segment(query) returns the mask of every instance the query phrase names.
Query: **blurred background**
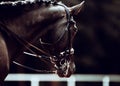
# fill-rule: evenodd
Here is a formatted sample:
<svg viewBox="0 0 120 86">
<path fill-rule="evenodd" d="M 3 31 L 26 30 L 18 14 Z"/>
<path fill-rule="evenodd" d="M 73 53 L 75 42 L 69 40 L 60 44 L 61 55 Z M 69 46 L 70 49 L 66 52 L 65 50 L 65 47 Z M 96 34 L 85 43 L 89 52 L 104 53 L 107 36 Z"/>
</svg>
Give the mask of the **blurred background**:
<svg viewBox="0 0 120 86">
<path fill-rule="evenodd" d="M 120 74 L 120 0 L 84 0 L 85 2 L 85 4 L 83 8 L 80 13 L 76 16 L 74 16 L 75 21 L 76 20 L 79 30 L 75 38 L 74 44 L 75 54 L 76 71 L 75 74 Z M 61 1 L 67 5 L 68 6 L 72 6 L 80 3 L 83 0 L 58 0 L 56 1 Z M 101 83 L 90 83 L 77 83 L 77 86 L 101 86 Z M 62 86 L 66 86 L 66 83 L 60 83 L 62 84 L 54 83 L 55 84 L 48 83 L 44 84 L 40 86 Z M 15 67 L 17 66 L 13 65 L 11 73 L 14 71 L 15 72 L 14 66 Z M 116 83 L 118 84 L 109 85 L 112 86 L 119 86 L 120 84 Z M 18 71 L 26 71 L 19 68 L 20 69 L 15 69 Z M 24 86 L 24 85 L 23 83 L 21 84 L 17 84 L 17 86 Z M 25 86 L 29 86 L 30 85 L 26 85 Z"/>
</svg>

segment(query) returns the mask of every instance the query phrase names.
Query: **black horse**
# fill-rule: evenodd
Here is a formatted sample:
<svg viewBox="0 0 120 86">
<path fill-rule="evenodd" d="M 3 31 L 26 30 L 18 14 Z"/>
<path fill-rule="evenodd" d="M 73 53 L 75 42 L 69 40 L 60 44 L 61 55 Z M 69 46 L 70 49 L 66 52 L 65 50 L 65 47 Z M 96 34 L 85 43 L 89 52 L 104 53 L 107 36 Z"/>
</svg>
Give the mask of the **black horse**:
<svg viewBox="0 0 120 86">
<path fill-rule="evenodd" d="M 31 55 L 39 58 L 43 61 L 47 62 L 46 59 L 49 59 L 50 62 L 53 66 L 56 71 L 57 74 L 61 77 L 68 77 L 74 72 L 75 68 L 75 66 L 73 58 L 74 50 L 72 47 L 73 40 L 75 35 L 77 31 L 76 23 L 73 18 L 73 15 L 77 15 L 79 13 L 84 2 L 72 7 L 68 7 L 63 4 L 64 3 L 47 0 L 38 0 L 30 1 L 26 0 L 20 1 L 6 1 L 0 2 L 0 86 L 2 86 L 2 84 L 9 71 L 10 63 L 11 62 L 13 62 L 19 65 L 21 64 L 15 62 L 14 59 L 20 57 L 24 57 L 25 53 L 27 56 Z M 20 66 L 27 67 L 23 65 L 22 65 Z"/>
</svg>

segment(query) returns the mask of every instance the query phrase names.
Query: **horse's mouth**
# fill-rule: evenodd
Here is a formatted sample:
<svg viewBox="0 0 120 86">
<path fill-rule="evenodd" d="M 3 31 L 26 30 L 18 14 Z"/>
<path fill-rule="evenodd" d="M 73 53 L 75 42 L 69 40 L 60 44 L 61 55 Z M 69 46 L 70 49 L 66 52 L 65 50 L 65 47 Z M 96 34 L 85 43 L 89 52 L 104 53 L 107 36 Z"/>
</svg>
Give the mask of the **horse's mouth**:
<svg viewBox="0 0 120 86">
<path fill-rule="evenodd" d="M 65 68 L 67 69 L 63 69 L 57 70 L 57 73 L 59 77 L 70 77 L 75 71 L 75 65 L 73 63 L 72 65 L 68 65 L 70 66 Z"/>
</svg>

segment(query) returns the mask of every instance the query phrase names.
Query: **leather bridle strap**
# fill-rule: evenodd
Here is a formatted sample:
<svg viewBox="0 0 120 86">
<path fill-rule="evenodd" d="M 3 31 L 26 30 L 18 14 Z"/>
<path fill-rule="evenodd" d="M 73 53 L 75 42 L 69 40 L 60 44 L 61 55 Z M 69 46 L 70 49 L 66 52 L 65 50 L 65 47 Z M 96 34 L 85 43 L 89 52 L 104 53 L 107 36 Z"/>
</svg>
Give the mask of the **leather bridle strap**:
<svg viewBox="0 0 120 86">
<path fill-rule="evenodd" d="M 71 36 L 70 23 L 71 19 L 71 15 L 68 8 L 63 4 L 61 4 L 57 3 L 57 5 L 64 7 L 65 9 L 67 20 L 67 25 L 66 30 L 68 30 L 68 44 L 69 56 L 71 54 L 71 50 L 72 48 L 71 43 L 72 45 Z"/>
</svg>

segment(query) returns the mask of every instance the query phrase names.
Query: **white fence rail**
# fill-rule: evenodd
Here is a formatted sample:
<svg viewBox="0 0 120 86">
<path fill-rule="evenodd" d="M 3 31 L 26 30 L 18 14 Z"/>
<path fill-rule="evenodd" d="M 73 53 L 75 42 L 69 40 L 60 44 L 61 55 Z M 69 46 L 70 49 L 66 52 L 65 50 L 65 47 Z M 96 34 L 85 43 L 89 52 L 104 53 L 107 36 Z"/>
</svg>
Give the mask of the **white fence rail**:
<svg viewBox="0 0 120 86">
<path fill-rule="evenodd" d="M 73 75 L 69 78 L 60 78 L 55 74 L 10 74 L 6 77 L 5 81 L 29 81 L 31 82 L 31 86 L 40 86 L 39 82 L 47 81 L 52 82 L 52 81 L 65 82 L 65 81 L 67 82 L 67 86 L 76 86 L 76 82 L 102 82 L 102 86 L 111 86 L 109 85 L 111 81 L 112 82 L 120 82 L 120 75 L 94 75 L 96 74 L 92 75 L 86 74 L 85 75 L 81 74 L 77 74 Z"/>
</svg>

